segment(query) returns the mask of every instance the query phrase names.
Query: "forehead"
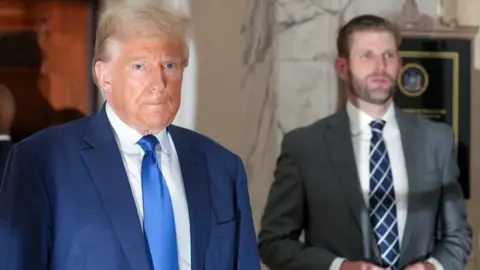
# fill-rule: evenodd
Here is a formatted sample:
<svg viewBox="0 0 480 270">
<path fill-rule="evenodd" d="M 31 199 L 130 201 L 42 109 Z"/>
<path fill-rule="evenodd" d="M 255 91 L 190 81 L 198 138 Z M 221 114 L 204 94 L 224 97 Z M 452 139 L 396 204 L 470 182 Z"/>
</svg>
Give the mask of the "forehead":
<svg viewBox="0 0 480 270">
<path fill-rule="evenodd" d="M 350 41 L 350 47 L 352 51 L 365 50 L 378 51 L 393 50 L 397 50 L 397 44 L 394 36 L 391 32 L 380 30 L 375 31 L 357 31 L 352 33 Z"/>
<path fill-rule="evenodd" d="M 126 58 L 126 59 L 138 57 L 153 58 L 163 58 L 167 57 L 172 58 L 181 58 L 183 54 L 181 42 L 174 40 L 166 38 L 129 38 L 122 40 L 117 40 L 111 43 L 110 50 L 113 55 L 122 58 Z"/>
</svg>

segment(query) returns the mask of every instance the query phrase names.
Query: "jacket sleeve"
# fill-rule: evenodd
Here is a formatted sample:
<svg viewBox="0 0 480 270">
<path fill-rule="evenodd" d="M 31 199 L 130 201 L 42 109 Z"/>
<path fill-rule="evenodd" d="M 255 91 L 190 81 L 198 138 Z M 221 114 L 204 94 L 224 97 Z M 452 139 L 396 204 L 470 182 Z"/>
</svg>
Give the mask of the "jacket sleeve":
<svg viewBox="0 0 480 270">
<path fill-rule="evenodd" d="M 0 269 L 7 270 L 47 270 L 49 249 L 51 243 L 50 226 L 51 228 L 49 206 L 45 188 L 34 157 L 30 148 L 21 142 L 12 148 L 8 157 L 4 174 L 4 180 L 0 192 Z"/>
<path fill-rule="evenodd" d="M 241 270 L 245 269 L 254 270 L 260 270 L 260 260 L 257 246 L 256 235 L 254 229 L 253 220 L 248 189 L 248 183 L 246 173 L 241 159 L 237 156 L 238 164 L 237 175 L 235 183 L 235 190 L 237 205 L 237 209 L 240 220 L 238 229 L 237 230 L 238 234 L 237 239 L 236 269 Z"/>
<path fill-rule="evenodd" d="M 465 199 L 458 182 L 459 170 L 457 164 L 453 133 L 449 131 L 449 135 L 442 147 L 445 150 L 442 155 L 443 157 L 442 189 L 440 207 L 438 218 L 440 240 L 436 244 L 431 256 L 440 262 L 444 269 L 464 269 L 468 261 L 472 245 L 472 232 L 467 220 L 466 207 Z"/>
</svg>

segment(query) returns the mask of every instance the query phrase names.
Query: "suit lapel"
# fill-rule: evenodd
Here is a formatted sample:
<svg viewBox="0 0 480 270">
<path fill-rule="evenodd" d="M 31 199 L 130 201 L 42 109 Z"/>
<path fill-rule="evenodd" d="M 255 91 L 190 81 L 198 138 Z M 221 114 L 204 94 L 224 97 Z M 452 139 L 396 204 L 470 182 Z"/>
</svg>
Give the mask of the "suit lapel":
<svg viewBox="0 0 480 270">
<path fill-rule="evenodd" d="M 149 269 L 149 265 L 142 231 L 137 210 L 117 144 L 109 123 L 104 106 L 102 110 L 91 118 L 89 124 L 85 138 L 87 146 L 81 153 L 83 159 L 96 187 L 120 244 L 129 263 L 131 269 L 138 269 L 144 270 Z"/>
<path fill-rule="evenodd" d="M 325 139 L 329 154 L 333 163 L 333 167 L 339 181 L 344 191 L 345 197 L 349 203 L 349 205 L 358 227 L 362 232 L 364 243 L 365 255 L 371 259 L 373 256 L 378 257 L 378 249 L 374 240 L 369 216 L 369 212 L 363 196 L 355 160 L 348 116 L 344 109 L 330 119 L 328 126 L 325 132 Z M 375 254 L 369 254 L 372 249 Z"/>
<path fill-rule="evenodd" d="M 418 193 L 420 192 L 423 178 L 422 177 L 422 168 L 424 168 L 424 157 L 425 136 L 414 117 L 404 112 L 399 108 L 396 108 L 396 116 L 399 126 L 406 165 L 408 180 L 408 204 L 407 217 L 400 254 L 404 254 L 414 231 L 420 203 Z"/>
<path fill-rule="evenodd" d="M 172 137 L 177 153 L 179 160 L 186 194 L 189 213 L 191 241 L 191 260 L 192 270 L 203 270 L 210 233 L 210 221 L 211 214 L 209 182 L 205 157 L 201 152 L 195 149 L 195 138 L 190 138 L 191 134 L 186 132 L 181 128 L 172 125 L 167 129 Z"/>
<path fill-rule="evenodd" d="M 329 124 L 329 129 L 326 130 L 325 135 L 326 144 L 332 161 L 333 161 L 334 170 L 338 177 L 337 178 L 342 186 L 345 193 L 345 196 L 348 201 L 356 222 L 360 229 L 362 228 L 362 220 L 361 215 L 362 211 L 366 210 L 366 206 L 362 195 L 359 177 L 358 174 L 354 157 L 353 146 L 351 140 L 349 124 L 348 118 L 346 112 L 342 111 L 332 119 Z"/>
</svg>

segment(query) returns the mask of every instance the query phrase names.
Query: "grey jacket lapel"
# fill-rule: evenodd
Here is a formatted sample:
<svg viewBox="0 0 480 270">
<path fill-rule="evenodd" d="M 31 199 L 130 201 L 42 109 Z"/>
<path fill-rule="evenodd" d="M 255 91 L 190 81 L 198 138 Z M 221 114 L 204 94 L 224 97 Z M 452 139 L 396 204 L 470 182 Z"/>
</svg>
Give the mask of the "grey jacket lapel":
<svg viewBox="0 0 480 270">
<path fill-rule="evenodd" d="M 408 208 L 406 224 L 400 254 L 404 254 L 406 249 L 407 249 L 413 232 L 414 232 L 420 203 L 418 194 L 420 191 L 423 178 L 422 177 L 422 170 L 424 167 L 425 139 L 425 134 L 422 128 L 418 123 L 417 117 L 404 112 L 399 107 L 395 108 L 397 121 L 399 126 L 406 165 L 408 180 Z M 400 257 L 400 263 L 404 263 Z"/>
<path fill-rule="evenodd" d="M 330 157 L 333 163 L 333 168 L 338 180 L 343 188 L 345 198 L 349 203 L 352 214 L 355 218 L 356 224 L 363 234 L 364 244 L 364 256 L 369 259 L 378 258 L 378 249 L 374 239 L 370 222 L 368 209 L 363 197 L 355 159 L 348 116 L 346 110 L 342 110 L 329 119 L 328 126 L 324 133 L 325 140 Z"/>
</svg>

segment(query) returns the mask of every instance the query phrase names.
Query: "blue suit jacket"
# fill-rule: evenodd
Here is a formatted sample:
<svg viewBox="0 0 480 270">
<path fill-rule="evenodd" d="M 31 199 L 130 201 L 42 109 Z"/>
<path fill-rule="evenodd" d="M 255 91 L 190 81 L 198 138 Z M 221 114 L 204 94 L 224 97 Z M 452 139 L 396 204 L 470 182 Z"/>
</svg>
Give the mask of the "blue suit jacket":
<svg viewBox="0 0 480 270">
<path fill-rule="evenodd" d="M 61 126 L 49 128 L 34 135 L 17 144 L 12 148 L 6 168 L 4 184 L 0 192 L 0 269 L 5 270 L 150 270 L 144 240 L 134 201 L 118 147 L 104 109 L 92 116 Z M 260 264 L 253 225 L 245 171 L 240 158 L 209 139 L 194 132 L 173 125 L 168 128 L 176 147 L 184 182 L 191 226 L 191 260 L 192 270 L 260 270 Z"/>
<path fill-rule="evenodd" d="M 4 169 L 8 154 L 11 148 L 12 144 L 10 141 L 0 141 L 0 188 L 2 182 Z M 0 243 L 1 245 L 1 241 Z"/>
</svg>

